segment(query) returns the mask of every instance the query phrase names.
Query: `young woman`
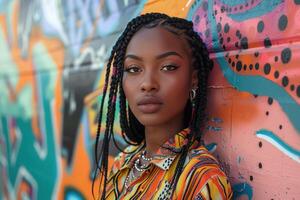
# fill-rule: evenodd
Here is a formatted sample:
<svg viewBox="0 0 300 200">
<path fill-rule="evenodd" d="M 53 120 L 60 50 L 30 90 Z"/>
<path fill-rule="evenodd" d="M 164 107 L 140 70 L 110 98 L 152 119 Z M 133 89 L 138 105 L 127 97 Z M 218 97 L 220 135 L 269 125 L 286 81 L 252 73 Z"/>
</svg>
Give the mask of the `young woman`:
<svg viewBox="0 0 300 200">
<path fill-rule="evenodd" d="M 101 104 L 96 144 L 96 160 L 101 179 L 100 193 L 101 199 L 232 199 L 232 193 L 230 185 L 226 176 L 219 166 L 218 162 L 201 143 L 201 136 L 205 116 L 207 85 L 207 77 L 212 64 L 205 45 L 197 33 L 193 31 L 193 23 L 186 20 L 157 13 L 150 13 L 136 17 L 130 21 L 113 48 L 107 65 L 104 90 Z M 116 108 L 116 101 L 119 101 L 120 121 L 123 138 L 130 145 L 118 155 L 108 176 L 108 168 L 109 142 L 114 140 L 113 126 Z M 108 104 L 106 116 L 106 124 L 102 146 L 98 147 L 104 103 L 108 92 Z"/>
</svg>

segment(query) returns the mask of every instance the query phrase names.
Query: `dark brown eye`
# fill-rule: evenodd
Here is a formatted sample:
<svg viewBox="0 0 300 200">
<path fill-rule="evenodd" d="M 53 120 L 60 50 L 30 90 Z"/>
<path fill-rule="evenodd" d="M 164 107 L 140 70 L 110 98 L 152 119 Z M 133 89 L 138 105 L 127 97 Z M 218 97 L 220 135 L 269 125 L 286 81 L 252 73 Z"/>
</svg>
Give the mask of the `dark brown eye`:
<svg viewBox="0 0 300 200">
<path fill-rule="evenodd" d="M 166 65 L 164 66 L 163 66 L 161 70 L 164 71 L 173 71 L 177 69 L 179 67 L 175 65 Z"/>
<path fill-rule="evenodd" d="M 131 66 L 130 66 L 126 68 L 125 67 L 125 72 L 132 73 L 137 73 L 141 71 L 140 67 L 135 65 Z"/>
</svg>

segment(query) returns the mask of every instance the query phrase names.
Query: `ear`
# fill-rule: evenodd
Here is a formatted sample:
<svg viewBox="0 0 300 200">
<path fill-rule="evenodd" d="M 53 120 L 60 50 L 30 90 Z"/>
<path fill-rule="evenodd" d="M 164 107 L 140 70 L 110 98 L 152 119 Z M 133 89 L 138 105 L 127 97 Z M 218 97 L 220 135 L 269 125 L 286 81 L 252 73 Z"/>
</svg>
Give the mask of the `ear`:
<svg viewBox="0 0 300 200">
<path fill-rule="evenodd" d="M 190 87 L 194 88 L 197 88 L 198 84 L 198 70 L 196 70 L 194 69 L 192 73 L 192 86 Z"/>
</svg>

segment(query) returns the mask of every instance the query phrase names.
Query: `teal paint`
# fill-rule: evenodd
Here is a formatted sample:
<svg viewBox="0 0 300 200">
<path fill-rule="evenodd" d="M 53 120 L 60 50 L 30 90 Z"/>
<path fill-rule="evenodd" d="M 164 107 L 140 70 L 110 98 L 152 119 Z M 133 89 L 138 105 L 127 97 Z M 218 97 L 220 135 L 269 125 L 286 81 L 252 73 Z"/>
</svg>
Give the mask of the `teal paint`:
<svg viewBox="0 0 300 200">
<path fill-rule="evenodd" d="M 48 98 L 52 98 L 53 96 L 56 85 L 57 73 L 57 67 L 51 56 L 49 54 L 45 46 L 41 43 L 36 43 L 36 44 L 33 49 L 33 61 L 35 68 L 36 73 L 39 74 L 43 75 L 43 74 L 47 73 L 49 83 L 44 86 L 47 88 L 43 88 L 47 91 L 45 91 Z"/>
<path fill-rule="evenodd" d="M 300 151 L 292 147 L 285 142 L 271 131 L 264 129 L 262 129 L 256 132 L 256 136 L 263 139 L 267 141 L 273 145 L 282 152 L 286 155 L 294 160 L 299 163 L 300 163 Z"/>
<path fill-rule="evenodd" d="M 207 11 L 208 25 L 207 25 L 212 32 L 212 50 L 216 52 L 216 51 L 220 51 L 221 47 L 219 46 L 219 42 L 217 30 L 216 29 L 217 25 L 214 17 L 213 8 L 213 1 L 208 1 L 208 7 Z M 187 20 L 188 20 L 192 21 L 193 17 L 193 15 L 197 13 L 197 9 L 202 5 L 203 1 L 199 0 L 200 1 L 195 1 L 192 5 L 187 15 Z"/>
<path fill-rule="evenodd" d="M 0 115 L 14 117 L 20 117 L 28 119 L 32 117 L 33 113 L 33 110 L 31 102 L 32 102 L 32 87 L 29 85 L 25 85 L 19 93 L 16 102 L 11 102 L 9 99 L 9 94 L 3 95 L 3 99 L 1 100 L 0 107 Z M 13 91 L 6 91 L 9 92 L 15 92 Z M 0 94 L 5 91 L 3 90 Z"/>
<path fill-rule="evenodd" d="M 216 53 L 216 59 L 218 62 L 224 76 L 231 85 L 235 88 L 241 91 L 244 91 L 262 96 L 267 96 L 277 100 L 281 107 L 288 117 L 291 123 L 300 135 L 300 125 L 299 121 L 300 111 L 300 107 L 294 99 L 286 92 L 284 88 L 269 80 L 261 76 L 251 75 L 241 75 L 233 71 L 230 66 L 227 62 L 224 56 L 224 52 Z M 208 5 L 208 18 L 210 23 L 210 27 L 212 35 L 212 46 L 214 51 L 218 51 L 221 47 L 218 41 L 218 33 L 216 29 L 216 21 L 214 20 L 212 10 L 213 2 L 209 0 Z M 277 5 L 281 3 L 281 0 L 277 0 L 275 1 L 262 1 L 259 9 L 260 9 L 266 13 L 271 11 L 270 8 L 275 9 Z M 201 5 L 202 1 L 199 1 L 192 7 L 188 14 L 188 19 L 192 21 L 193 14 L 195 14 L 197 9 Z M 245 18 L 241 18 L 241 21 L 249 18 L 243 17 Z M 269 9 L 262 9 L 266 7 L 267 5 Z M 259 16 L 258 12 L 255 17 Z"/>
<path fill-rule="evenodd" d="M 291 122 L 300 135 L 300 125 L 299 121 L 300 111 L 300 107 L 294 99 L 285 91 L 283 87 L 281 87 L 275 83 L 265 78 L 260 76 L 250 75 L 241 75 L 234 72 L 228 64 L 224 56 L 224 52 L 219 52 L 221 53 L 216 53 L 216 59 L 219 63 L 219 65 L 225 77 L 230 84 L 234 87 L 239 90 L 248 92 L 262 96 L 267 96 L 277 100 L 285 113 L 286 113 Z M 260 7 L 261 11 L 265 12 L 264 14 L 271 11 L 269 8 L 275 9 L 276 5 L 282 2 L 279 0 L 274 1 L 262 1 L 264 7 Z M 212 30 L 213 38 L 218 38 L 218 34 L 216 30 L 216 26 L 215 22 L 212 26 Z M 212 44 L 214 49 L 220 49 L 219 43 L 217 42 Z M 267 5 L 269 9 L 262 9 Z M 249 18 L 241 18 L 239 18 L 245 20 Z M 259 12 L 256 16 L 259 16 Z"/>
<path fill-rule="evenodd" d="M 4 176 L 2 175 L 5 175 L 1 172 L 4 172 L 5 168 L 4 157 L 5 150 L 4 150 L 6 146 L 4 142 L 3 129 L 2 130 L 1 115 L 0 118 L 0 181 L 1 179 L 0 188 L 0 200 L 2 200 L 3 199 L 4 189 L 5 186 L 4 185 L 6 180 Z"/>
<path fill-rule="evenodd" d="M 33 109 L 31 105 L 32 99 L 32 89 L 29 85 L 24 87 L 19 93 L 16 102 L 11 102 L 9 99 L 10 93 L 15 93 L 15 88 L 19 80 L 19 73 L 16 65 L 12 59 L 10 53 L 10 49 L 5 39 L 4 34 L 0 28 L 0 50 L 1 54 L 0 61 L 0 97 L 1 95 L 0 102 L 0 115 L 7 116 L 21 116 L 24 118 L 28 118 L 32 117 L 32 111 Z"/>
<path fill-rule="evenodd" d="M 0 82 L 5 81 L 5 77 L 6 79 L 8 75 L 9 77 L 10 75 L 11 79 L 10 83 L 14 86 L 18 83 L 18 76 L 19 74 L 18 69 L 16 65 L 12 59 L 10 51 L 10 47 L 7 44 L 7 42 L 3 31 L 0 27 L 0 50 L 1 54 L 0 59 Z M 1 89 L 5 88 L 3 86 L 5 85 L 0 84 Z"/>
<path fill-rule="evenodd" d="M 233 14 L 228 14 L 228 18 L 229 17 L 234 20 L 239 22 L 244 21 L 248 19 L 259 17 L 264 15 L 272 11 L 279 5 L 285 1 L 281 0 L 271 0 L 273 1 L 267 0 L 263 0 L 265 1 L 261 1 L 259 4 L 252 8 L 244 12 L 240 12 Z"/>
<path fill-rule="evenodd" d="M 300 125 L 299 121 L 300 111 L 300 107 L 294 99 L 286 92 L 284 88 L 269 80 L 263 77 L 254 75 L 241 75 L 234 72 L 228 64 L 224 57 L 224 53 L 217 53 L 217 60 L 225 78 L 229 81 L 230 84 L 240 91 L 244 91 L 261 96 L 267 96 L 277 100 L 281 107 L 288 117 L 291 123 L 295 128 L 300 135 Z"/>
<path fill-rule="evenodd" d="M 53 99 L 53 91 L 55 84 L 55 79 L 53 79 L 53 73 L 47 72 L 48 73 L 38 72 L 35 76 L 37 81 L 38 95 L 38 108 L 36 108 L 38 112 L 42 135 L 42 142 L 38 142 L 33 133 L 32 126 L 32 118 L 24 117 L 21 112 L 13 116 L 4 115 L 1 118 L 2 133 L 4 137 L 4 142 L 6 145 L 6 155 L 3 156 L 7 163 L 7 183 L 11 197 L 15 197 L 16 189 L 21 179 L 19 178 L 25 178 L 28 183 L 33 187 L 33 194 L 36 194 L 36 199 L 52 199 L 55 195 L 55 188 L 59 180 L 58 155 L 56 145 L 54 127 L 52 119 L 53 116 L 51 107 Z M 41 65 L 35 68 L 41 68 L 51 70 L 56 69 L 51 57 L 47 56 L 47 52 L 42 50 L 42 46 L 38 45 L 33 49 L 34 65 Z M 8 122 L 11 120 L 16 120 L 15 127 L 20 133 L 20 137 L 17 137 L 17 146 L 13 146 L 9 137 L 9 132 L 12 127 L 8 127 Z M 23 102 L 25 106 L 29 107 L 32 102 L 23 101 L 23 96 L 18 95 L 18 101 Z M 37 56 L 36 53 L 42 53 L 42 56 Z M 34 59 L 38 57 L 40 59 Z"/>
<path fill-rule="evenodd" d="M 208 151 L 212 153 L 216 150 L 217 146 L 217 144 L 215 143 L 211 143 L 206 145 L 205 146 L 205 147 Z"/>
<path fill-rule="evenodd" d="M 239 199 L 239 197 L 243 196 L 247 196 L 249 200 L 251 200 L 253 197 L 253 190 L 251 186 L 248 183 L 244 182 L 246 183 L 241 183 L 233 185 L 233 199 L 235 200 Z"/>
<path fill-rule="evenodd" d="M 197 9 L 200 7 L 203 2 L 203 0 L 198 0 L 200 1 L 195 1 L 191 6 L 186 18 L 191 21 L 192 21 L 192 18 L 194 14 L 195 14 Z M 210 4 L 210 2 L 207 3 Z"/>
<path fill-rule="evenodd" d="M 248 0 L 220 0 L 221 3 L 228 6 L 232 7 L 234 6 L 243 5 L 247 3 L 248 2 L 250 1 Z"/>
<path fill-rule="evenodd" d="M 66 187 L 64 193 L 64 199 L 67 200 L 83 200 L 87 199 L 80 193 L 81 192 L 75 189 L 77 188 L 68 187 Z"/>
</svg>

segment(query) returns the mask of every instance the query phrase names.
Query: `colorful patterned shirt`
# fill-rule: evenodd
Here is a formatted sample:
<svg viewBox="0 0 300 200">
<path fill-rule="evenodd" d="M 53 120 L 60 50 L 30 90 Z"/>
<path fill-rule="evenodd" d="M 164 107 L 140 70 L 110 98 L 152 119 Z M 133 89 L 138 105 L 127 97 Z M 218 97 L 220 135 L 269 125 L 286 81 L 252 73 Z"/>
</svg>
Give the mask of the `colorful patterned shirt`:
<svg viewBox="0 0 300 200">
<path fill-rule="evenodd" d="M 179 158 L 179 153 L 181 149 L 187 142 L 186 138 L 189 133 L 189 129 L 185 129 L 173 136 L 159 148 L 151 161 L 149 169 L 143 172 L 140 177 L 130 183 L 127 189 L 125 187 L 125 180 L 134 164 L 134 162 L 145 148 L 143 144 L 136 146 L 130 146 L 125 149 L 126 152 L 131 152 L 135 149 L 134 153 L 129 154 L 121 153 L 117 156 L 108 179 L 106 191 L 106 199 L 178 199 L 210 199 L 217 200 L 232 199 L 232 192 L 230 184 L 225 174 L 221 169 L 217 161 L 208 151 L 204 146 L 200 146 L 198 142 L 195 141 L 189 150 L 187 158 L 185 162 L 184 167 L 176 187 L 171 198 L 170 196 L 172 192 L 171 186 L 171 182 L 174 175 Z"/>
</svg>

